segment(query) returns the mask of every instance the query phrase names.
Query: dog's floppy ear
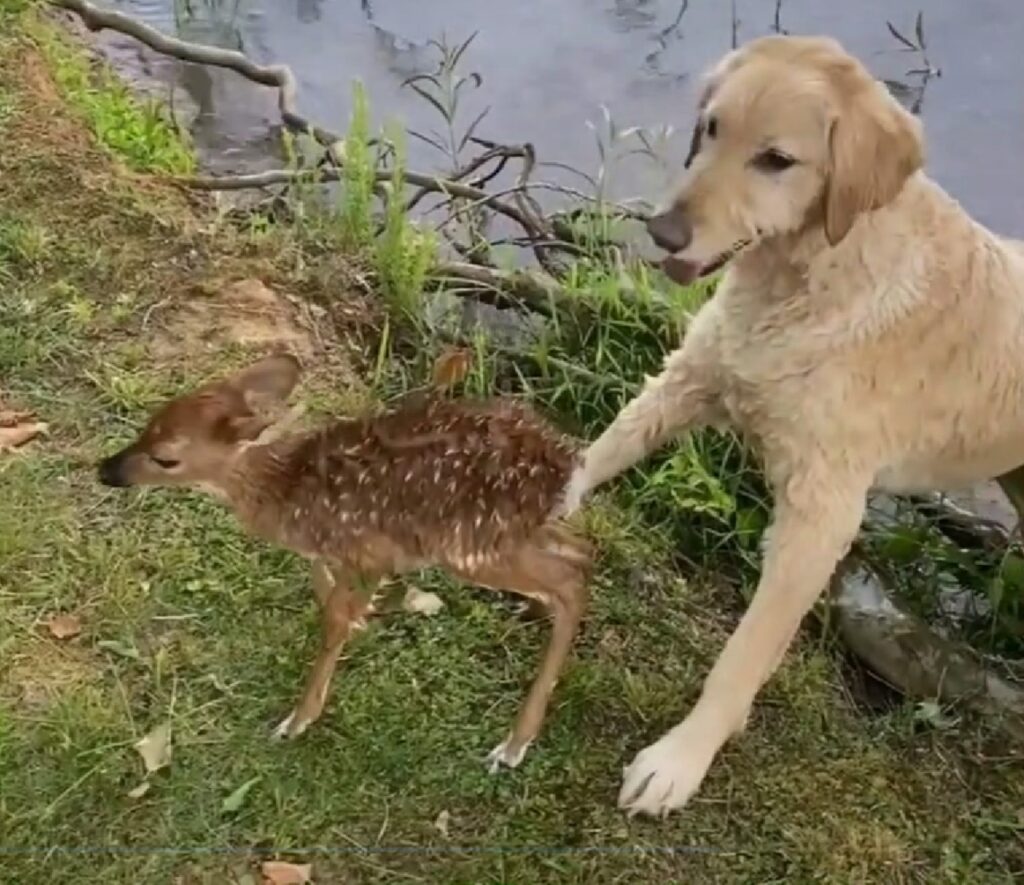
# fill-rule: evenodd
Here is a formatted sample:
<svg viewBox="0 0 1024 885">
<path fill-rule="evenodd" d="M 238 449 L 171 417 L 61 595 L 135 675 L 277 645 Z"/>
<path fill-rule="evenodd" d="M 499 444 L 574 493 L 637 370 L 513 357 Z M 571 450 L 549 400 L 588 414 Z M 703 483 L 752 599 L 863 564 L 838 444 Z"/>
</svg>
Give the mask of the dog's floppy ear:
<svg viewBox="0 0 1024 885">
<path fill-rule="evenodd" d="M 920 122 L 893 99 L 881 84 L 859 71 L 846 70 L 835 80 L 840 92 L 840 101 L 829 132 L 829 148 L 830 160 L 825 193 L 825 232 L 829 243 L 834 246 L 845 237 L 860 213 L 884 206 L 895 197 L 908 177 L 922 167 L 924 160 L 924 146 Z"/>
</svg>

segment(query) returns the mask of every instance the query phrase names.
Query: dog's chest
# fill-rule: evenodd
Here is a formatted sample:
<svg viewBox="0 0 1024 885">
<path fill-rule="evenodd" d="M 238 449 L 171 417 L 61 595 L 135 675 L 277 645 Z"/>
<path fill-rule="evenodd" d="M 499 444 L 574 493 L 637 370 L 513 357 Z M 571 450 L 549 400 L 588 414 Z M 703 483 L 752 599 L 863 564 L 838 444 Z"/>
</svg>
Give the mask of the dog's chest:
<svg viewBox="0 0 1024 885">
<path fill-rule="evenodd" d="M 809 333 L 802 341 L 796 331 L 802 327 L 804 318 L 799 312 L 761 309 L 742 303 L 723 312 L 719 322 L 713 367 L 720 407 L 735 428 L 748 435 L 763 437 L 782 424 L 800 423 L 800 416 L 828 376 L 829 354 L 814 353 L 806 344 L 815 340 Z"/>
<path fill-rule="evenodd" d="M 731 423 L 739 430 L 760 435 L 766 430 L 766 424 L 772 424 L 800 412 L 800 404 L 806 401 L 814 375 L 812 367 L 794 359 L 793 354 L 785 354 L 783 342 L 764 337 L 754 342 L 742 334 L 724 337 L 715 371 L 720 405 Z"/>
</svg>

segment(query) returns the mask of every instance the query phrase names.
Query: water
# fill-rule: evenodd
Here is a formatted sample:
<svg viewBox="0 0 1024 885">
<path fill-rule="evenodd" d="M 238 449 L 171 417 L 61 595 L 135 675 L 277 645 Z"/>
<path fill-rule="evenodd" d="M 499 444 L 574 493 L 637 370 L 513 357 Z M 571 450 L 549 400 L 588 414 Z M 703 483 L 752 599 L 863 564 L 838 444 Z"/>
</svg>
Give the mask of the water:
<svg viewBox="0 0 1024 885">
<path fill-rule="evenodd" d="M 378 121 L 391 116 L 423 131 L 440 122 L 424 102 L 400 85 L 407 77 L 431 67 L 437 58 L 427 41 L 445 34 L 452 43 L 479 32 L 464 58 L 463 68 L 481 73 L 484 86 L 466 97 L 463 126 L 490 104 L 492 109 L 477 133 L 498 142 L 533 142 L 541 159 L 559 161 L 593 173 L 600 163 L 589 121 L 600 123 L 603 103 L 619 126 L 673 126 L 680 131 L 671 157 L 680 161 L 692 118 L 698 74 L 732 44 L 731 4 L 720 0 L 690 0 L 675 28 L 682 4 L 676 0 L 219 0 L 117 0 L 111 4 L 183 37 L 242 49 L 258 61 L 289 63 L 300 82 L 300 110 L 330 128 L 343 131 L 348 114 L 352 78 L 362 78 Z M 929 171 L 982 222 L 1006 234 L 1024 237 L 1024 15 L 1017 0 L 872 0 L 842 4 L 827 0 L 788 0 L 781 5 L 781 27 L 793 33 L 828 33 L 864 60 L 880 78 L 900 79 L 922 59 L 904 51 L 884 25 L 887 19 L 912 37 L 917 10 L 922 9 L 929 61 L 942 72 L 928 83 L 921 111 L 929 138 Z M 104 42 L 119 64 L 176 87 L 179 102 L 185 93 L 202 109 L 195 126 L 196 141 L 209 163 L 220 170 L 275 166 L 268 128 L 278 123 L 273 93 L 230 74 L 159 61 L 128 39 L 107 37 Z M 656 198 L 666 176 L 647 160 L 635 157 L 613 166 L 609 185 L 614 194 Z M 740 42 L 771 31 L 776 0 L 735 0 Z M 424 144 L 411 145 L 411 166 L 427 169 L 445 168 L 444 158 Z"/>
</svg>

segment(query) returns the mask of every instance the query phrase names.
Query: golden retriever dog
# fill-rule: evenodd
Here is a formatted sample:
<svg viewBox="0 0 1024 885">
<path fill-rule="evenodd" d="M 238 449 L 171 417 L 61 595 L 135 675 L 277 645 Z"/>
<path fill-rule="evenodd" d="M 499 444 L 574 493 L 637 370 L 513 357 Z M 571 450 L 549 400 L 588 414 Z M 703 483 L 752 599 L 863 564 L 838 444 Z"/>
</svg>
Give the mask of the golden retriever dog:
<svg viewBox="0 0 1024 885">
<path fill-rule="evenodd" d="M 685 719 L 640 753 L 626 769 L 618 803 L 632 813 L 664 814 L 685 805 L 726 740 L 744 727 L 757 692 L 777 667 L 794 635 L 858 533 L 870 488 L 899 492 L 955 487 L 1008 472 L 1024 462 L 1024 248 L 983 228 L 923 172 L 922 127 L 861 64 L 832 39 L 776 36 L 758 39 L 726 55 L 709 76 L 682 181 L 668 206 L 649 221 L 648 232 L 667 256 L 664 269 L 680 283 L 725 267 L 717 292 L 693 319 L 682 345 L 587 451 L 567 490 L 565 508 L 573 511 L 586 494 L 672 438 L 700 425 L 733 425 L 759 450 L 775 499 L 756 595 L 703 684 L 701 697 Z"/>
</svg>

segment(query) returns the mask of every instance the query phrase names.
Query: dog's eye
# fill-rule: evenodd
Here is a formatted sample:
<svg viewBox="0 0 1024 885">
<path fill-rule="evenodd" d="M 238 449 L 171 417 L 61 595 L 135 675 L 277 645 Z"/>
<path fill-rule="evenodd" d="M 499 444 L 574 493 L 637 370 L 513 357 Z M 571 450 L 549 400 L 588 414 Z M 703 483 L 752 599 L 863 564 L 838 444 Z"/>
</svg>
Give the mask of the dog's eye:
<svg viewBox="0 0 1024 885">
<path fill-rule="evenodd" d="M 780 151 L 773 149 L 768 149 L 755 156 L 753 163 L 759 170 L 767 172 L 781 172 L 793 166 L 797 162 L 794 158 Z"/>
<path fill-rule="evenodd" d="M 718 127 L 717 120 L 713 115 L 707 121 L 706 128 L 707 136 L 712 139 L 716 139 Z"/>
<path fill-rule="evenodd" d="M 153 462 L 162 469 L 169 470 L 177 467 L 181 464 L 179 460 L 159 458 L 151 455 L 150 457 Z"/>
</svg>

